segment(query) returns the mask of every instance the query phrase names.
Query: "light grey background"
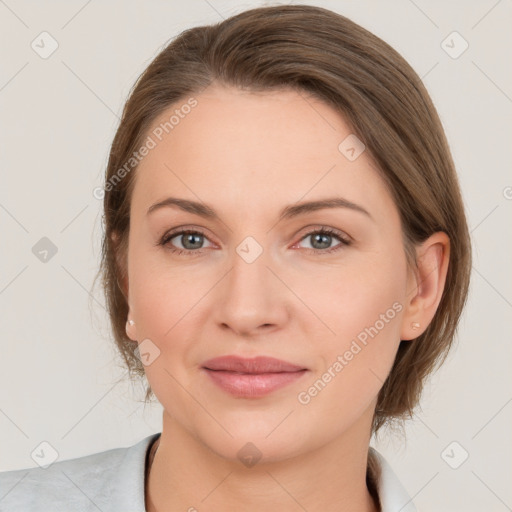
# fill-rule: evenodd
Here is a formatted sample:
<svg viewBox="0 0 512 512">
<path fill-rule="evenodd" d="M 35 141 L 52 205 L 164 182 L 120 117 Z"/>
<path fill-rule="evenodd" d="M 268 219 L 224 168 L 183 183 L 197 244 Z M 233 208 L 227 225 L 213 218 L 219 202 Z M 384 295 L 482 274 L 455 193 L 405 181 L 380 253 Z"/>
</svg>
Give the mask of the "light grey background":
<svg viewBox="0 0 512 512">
<path fill-rule="evenodd" d="M 43 3 L 8 0 L 0 1 L 1 65 L 0 70 L 1 170 L 0 207 L 1 237 L 0 310 L 2 317 L 0 388 L 0 471 L 36 466 L 30 454 L 43 440 L 52 444 L 62 460 L 133 443 L 161 428 L 161 405 L 142 406 L 143 388 L 118 380 L 124 373 L 108 336 L 108 326 L 100 290 L 89 296 L 100 253 L 102 203 L 93 197 L 93 189 L 101 185 L 109 149 L 127 93 L 140 73 L 168 40 L 190 26 L 220 21 L 234 13 L 271 2 L 210 0 L 170 1 L 47 1 Z M 397 436 L 371 443 L 385 455 L 421 511 L 511 511 L 511 459 L 512 388 L 510 380 L 512 287 L 510 222 L 512 205 L 511 146 L 512 137 L 511 2 L 506 0 L 443 1 L 439 0 L 347 1 L 304 2 L 336 10 L 378 35 L 399 51 L 422 77 L 440 113 L 458 169 L 474 246 L 474 264 L 470 299 L 460 327 L 457 345 L 442 369 L 429 381 L 416 420 L 407 424 L 406 441 Z M 60 46 L 51 56 L 43 60 L 30 46 L 43 30 L 49 32 Z M 440 45 L 455 30 L 470 44 L 467 50 L 455 60 Z M 31 251 L 42 237 L 49 237 L 59 251 L 44 264 Z M 458 469 L 452 469 L 440 455 L 453 440 L 460 444 L 444 458 L 458 459 L 464 448 L 470 456 Z M 461 39 L 449 44 L 460 49 Z"/>
</svg>

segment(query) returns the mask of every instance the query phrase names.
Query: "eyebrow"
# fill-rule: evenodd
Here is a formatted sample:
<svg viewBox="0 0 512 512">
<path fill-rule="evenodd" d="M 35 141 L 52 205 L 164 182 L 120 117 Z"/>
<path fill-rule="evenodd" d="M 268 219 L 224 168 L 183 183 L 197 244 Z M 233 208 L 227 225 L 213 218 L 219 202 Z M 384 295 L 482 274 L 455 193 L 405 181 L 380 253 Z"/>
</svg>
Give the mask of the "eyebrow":
<svg viewBox="0 0 512 512">
<path fill-rule="evenodd" d="M 344 208 L 352 210 L 363 214 L 373 220 L 371 214 L 363 207 L 346 199 L 338 197 L 333 197 L 320 200 L 298 203 L 293 205 L 289 205 L 282 209 L 279 215 L 279 221 L 293 218 L 303 214 L 323 209 Z M 214 220 L 220 220 L 219 216 L 212 207 L 206 204 L 191 200 L 173 197 L 169 197 L 150 206 L 147 212 L 148 215 L 155 211 L 165 207 L 176 207 L 184 211 L 206 218 Z"/>
</svg>

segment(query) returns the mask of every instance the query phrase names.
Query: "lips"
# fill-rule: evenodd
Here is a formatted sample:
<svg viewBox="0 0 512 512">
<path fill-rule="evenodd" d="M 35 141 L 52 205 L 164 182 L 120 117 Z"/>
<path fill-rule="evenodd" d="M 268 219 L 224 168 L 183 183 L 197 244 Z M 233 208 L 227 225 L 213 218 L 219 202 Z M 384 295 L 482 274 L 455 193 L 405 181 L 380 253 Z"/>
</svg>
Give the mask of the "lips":
<svg viewBox="0 0 512 512">
<path fill-rule="evenodd" d="M 239 357 L 239 356 L 230 355 L 211 359 L 203 363 L 203 368 L 218 371 L 226 371 L 247 374 L 261 374 L 272 373 L 295 372 L 307 369 L 293 364 L 285 361 L 270 357 L 260 356 L 249 359 Z"/>
<path fill-rule="evenodd" d="M 202 370 L 212 382 L 225 392 L 237 398 L 252 399 L 261 398 L 279 389 L 295 383 L 308 373 L 308 369 L 294 364 L 271 357 L 259 356 L 251 359 L 247 359 L 232 355 L 211 359 L 203 363 Z"/>
</svg>

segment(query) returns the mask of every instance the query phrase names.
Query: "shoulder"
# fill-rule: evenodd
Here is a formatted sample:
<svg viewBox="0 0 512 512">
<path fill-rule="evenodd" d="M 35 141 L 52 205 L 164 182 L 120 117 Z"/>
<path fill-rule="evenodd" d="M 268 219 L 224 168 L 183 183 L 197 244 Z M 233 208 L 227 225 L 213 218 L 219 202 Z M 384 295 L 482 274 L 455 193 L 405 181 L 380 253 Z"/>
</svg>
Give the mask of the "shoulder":
<svg viewBox="0 0 512 512">
<path fill-rule="evenodd" d="M 55 511 L 74 510 L 86 511 L 99 509 L 104 512 L 118 510 L 144 512 L 144 474 L 146 453 L 152 441 L 159 437 L 159 433 L 146 437 L 133 446 L 117 448 L 72 459 L 56 462 L 45 468 L 39 467 L 4 472 L 0 472 L 0 512 L 6 512 L 22 510 L 26 512 L 34 511 L 43 512 L 47 510 Z"/>
</svg>

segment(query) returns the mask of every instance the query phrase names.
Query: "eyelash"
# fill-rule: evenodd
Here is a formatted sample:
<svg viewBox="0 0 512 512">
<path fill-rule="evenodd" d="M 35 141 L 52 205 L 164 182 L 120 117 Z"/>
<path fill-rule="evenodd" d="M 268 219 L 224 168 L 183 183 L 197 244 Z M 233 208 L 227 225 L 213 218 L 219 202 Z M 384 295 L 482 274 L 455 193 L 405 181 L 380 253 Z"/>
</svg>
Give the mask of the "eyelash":
<svg viewBox="0 0 512 512">
<path fill-rule="evenodd" d="M 186 254 L 191 257 L 202 254 L 203 249 L 190 250 L 175 248 L 169 245 L 170 240 L 180 235 L 195 234 L 208 238 L 205 233 L 199 230 L 193 230 L 184 229 L 173 232 L 166 233 L 156 245 L 167 247 L 174 254 L 179 255 Z M 309 237 L 318 234 L 324 234 L 338 239 L 341 243 L 334 247 L 327 249 L 306 249 L 306 251 L 318 254 L 329 254 L 337 251 L 347 246 L 351 245 L 351 240 L 345 238 L 338 232 L 330 228 L 323 228 L 311 231 L 304 235 L 299 241 L 300 242 Z"/>
</svg>

